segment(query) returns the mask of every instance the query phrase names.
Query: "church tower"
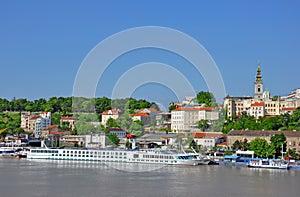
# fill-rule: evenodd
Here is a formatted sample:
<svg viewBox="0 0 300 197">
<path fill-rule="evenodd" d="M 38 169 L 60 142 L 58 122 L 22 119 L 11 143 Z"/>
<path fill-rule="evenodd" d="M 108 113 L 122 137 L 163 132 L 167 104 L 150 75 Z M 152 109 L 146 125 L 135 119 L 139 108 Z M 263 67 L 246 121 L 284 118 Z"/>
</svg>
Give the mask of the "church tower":
<svg viewBox="0 0 300 197">
<path fill-rule="evenodd" d="M 256 77 L 256 79 L 254 83 L 255 88 L 254 93 L 254 97 L 255 99 L 259 99 L 259 100 L 263 98 L 263 83 L 262 78 L 260 65 L 260 61 L 259 60 L 258 65 Z"/>
</svg>

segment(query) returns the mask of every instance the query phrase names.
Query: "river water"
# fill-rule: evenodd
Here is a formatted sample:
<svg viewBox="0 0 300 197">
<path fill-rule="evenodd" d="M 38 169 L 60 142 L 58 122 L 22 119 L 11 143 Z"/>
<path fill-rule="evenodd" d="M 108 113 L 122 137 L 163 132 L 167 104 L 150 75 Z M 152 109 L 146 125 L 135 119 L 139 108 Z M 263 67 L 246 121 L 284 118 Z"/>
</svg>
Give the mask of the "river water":
<svg viewBox="0 0 300 197">
<path fill-rule="evenodd" d="M 47 161 L 7 159 L 0 159 L 0 197 L 6 197 L 21 196 L 25 197 L 38 196 L 65 196 L 69 197 L 84 196 L 114 196 L 118 197 L 123 196 L 130 197 L 149 196 L 182 196 L 187 197 L 192 196 L 225 197 L 267 197 L 300 196 L 300 169 L 282 170 L 256 169 L 244 167 L 216 166 L 167 166 L 163 167 L 133 164 L 105 164 L 90 162 L 60 161 Z"/>
</svg>

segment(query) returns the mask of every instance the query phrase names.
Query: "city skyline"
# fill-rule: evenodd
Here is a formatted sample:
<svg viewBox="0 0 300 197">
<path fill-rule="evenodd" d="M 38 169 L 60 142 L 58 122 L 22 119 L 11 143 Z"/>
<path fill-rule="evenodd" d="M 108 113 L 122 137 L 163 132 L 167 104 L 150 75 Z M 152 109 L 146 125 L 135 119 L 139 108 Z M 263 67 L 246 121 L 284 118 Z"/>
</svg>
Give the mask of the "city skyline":
<svg viewBox="0 0 300 197">
<path fill-rule="evenodd" d="M 90 50 L 107 37 L 124 30 L 142 26 L 161 26 L 178 30 L 196 39 L 210 54 L 216 63 L 223 78 L 227 94 L 234 96 L 254 95 L 254 84 L 258 60 L 261 62 L 261 70 L 265 89 L 269 90 L 274 95 L 286 95 L 294 89 L 299 88 L 300 80 L 297 74 L 300 70 L 297 53 L 300 49 L 299 27 L 300 15 L 296 9 L 299 5 L 297 1 L 281 2 L 276 3 L 271 1 L 261 2 L 257 1 L 245 2 L 233 1 L 229 2 L 207 3 L 197 2 L 181 3 L 169 1 L 161 2 L 143 2 L 133 1 L 129 4 L 121 1 L 105 2 L 90 1 L 89 3 L 67 1 L 56 3 L 48 1 L 42 3 L 34 1 L 21 2 L 1 2 L 0 22 L 3 31 L 0 32 L 0 62 L 2 70 L 2 75 L 0 79 L 1 89 L 0 97 L 11 100 L 13 97 L 33 99 L 56 96 L 72 96 L 73 84 L 80 65 Z M 172 66 L 187 77 L 197 92 L 208 90 L 204 80 L 194 72 L 192 65 L 177 55 L 162 50 L 142 49 L 121 56 L 114 61 L 98 84 L 96 97 L 111 96 L 111 90 L 118 79 L 124 72 L 139 64 L 151 61 L 165 63 Z M 169 89 L 159 84 L 154 83 L 141 86 L 134 92 L 133 97 L 145 99 L 165 104 L 176 99 L 176 95 Z"/>
</svg>

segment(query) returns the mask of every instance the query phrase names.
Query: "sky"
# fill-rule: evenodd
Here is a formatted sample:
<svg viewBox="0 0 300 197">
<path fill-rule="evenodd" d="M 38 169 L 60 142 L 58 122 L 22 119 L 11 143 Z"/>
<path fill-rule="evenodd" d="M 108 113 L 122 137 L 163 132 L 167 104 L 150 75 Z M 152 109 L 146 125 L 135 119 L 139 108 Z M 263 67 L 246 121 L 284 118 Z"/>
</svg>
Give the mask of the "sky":
<svg viewBox="0 0 300 197">
<path fill-rule="evenodd" d="M 91 50 L 102 41 L 119 32 L 133 28 L 147 26 L 167 27 L 184 33 L 194 39 L 204 47 L 216 64 L 222 77 L 227 95 L 238 96 L 253 95 L 255 78 L 258 60 L 260 59 L 264 85 L 273 95 L 286 95 L 292 90 L 300 87 L 300 67 L 299 63 L 300 41 L 300 22 L 299 1 L 208 1 L 116 1 L 65 1 L 31 1 L 1 0 L 0 5 L 0 97 L 10 99 L 15 98 L 26 98 L 30 100 L 55 96 L 72 96 L 74 83 L 80 67 Z M 120 55 L 107 67 L 99 80 L 95 94 L 98 98 L 103 96 L 112 97 L 113 88 L 121 77 L 131 69 L 141 64 L 149 62 L 157 62 L 165 64 L 175 69 L 191 84 L 196 92 L 209 90 L 206 80 L 195 69 L 191 63 L 179 55 L 165 50 L 149 48 L 143 48 Z M 185 88 L 181 87 L 174 91 L 169 84 L 163 84 L 155 79 L 153 83 L 138 84 L 137 88 L 133 90 L 131 96 L 138 99 L 146 99 L 160 103 L 165 107 L 170 102 L 180 99 L 176 96 L 176 91 L 182 91 L 181 95 L 185 93 Z M 136 76 L 147 76 L 146 70 L 144 73 L 132 75 L 130 81 Z M 156 72 L 171 77 L 167 74 L 156 70 Z M 185 96 L 192 96 L 188 90 Z M 85 77 L 88 82 L 90 77 Z"/>
</svg>

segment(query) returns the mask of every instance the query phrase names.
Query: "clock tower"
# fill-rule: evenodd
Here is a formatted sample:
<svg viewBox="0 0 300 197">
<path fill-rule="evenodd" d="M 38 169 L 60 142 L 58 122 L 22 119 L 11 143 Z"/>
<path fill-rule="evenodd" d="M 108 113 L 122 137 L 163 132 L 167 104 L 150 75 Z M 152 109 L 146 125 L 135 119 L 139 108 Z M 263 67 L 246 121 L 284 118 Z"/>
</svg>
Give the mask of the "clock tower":
<svg viewBox="0 0 300 197">
<path fill-rule="evenodd" d="M 254 97 L 255 99 L 259 99 L 259 100 L 263 99 L 263 83 L 262 78 L 260 65 L 260 61 L 259 60 L 258 65 L 256 77 L 256 79 L 254 83 L 255 88 L 254 91 Z"/>
</svg>

